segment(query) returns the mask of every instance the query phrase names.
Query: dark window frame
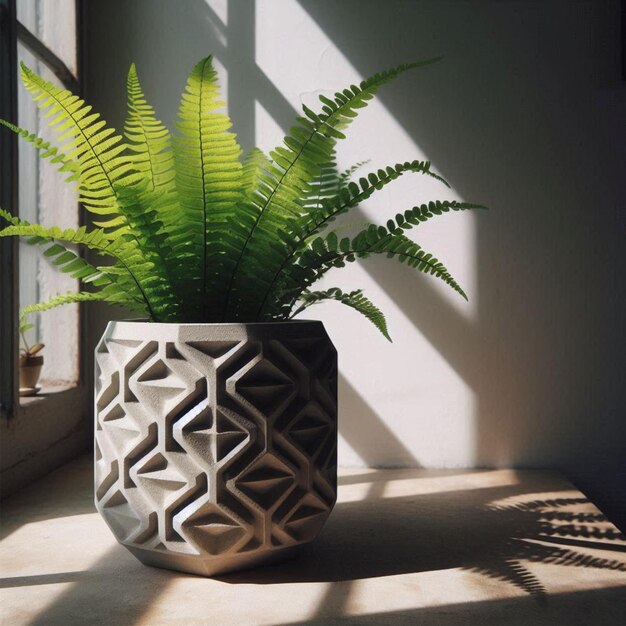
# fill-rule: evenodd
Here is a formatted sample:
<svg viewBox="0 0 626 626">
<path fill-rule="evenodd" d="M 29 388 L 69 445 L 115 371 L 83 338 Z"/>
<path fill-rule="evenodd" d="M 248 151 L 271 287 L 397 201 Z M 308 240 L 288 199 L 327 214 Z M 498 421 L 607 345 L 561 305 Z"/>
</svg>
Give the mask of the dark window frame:
<svg viewBox="0 0 626 626">
<path fill-rule="evenodd" d="M 13 417 L 19 407 L 18 386 L 17 378 L 18 372 L 18 264 L 17 241 L 12 238 L 0 238 L 0 292 L 2 296 L 0 300 L 0 417 Z M 0 0 L 0 117 L 15 124 L 17 116 L 17 52 L 16 7 L 15 0 Z M 14 211 L 18 210 L 17 138 L 13 133 L 1 132 L 0 139 L 0 206 Z"/>
</svg>

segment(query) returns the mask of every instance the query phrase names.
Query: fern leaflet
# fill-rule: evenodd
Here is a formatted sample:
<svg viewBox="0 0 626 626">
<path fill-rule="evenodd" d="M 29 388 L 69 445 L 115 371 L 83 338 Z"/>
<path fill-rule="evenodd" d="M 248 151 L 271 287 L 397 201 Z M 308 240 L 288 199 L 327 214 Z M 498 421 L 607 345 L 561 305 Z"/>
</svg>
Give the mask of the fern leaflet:
<svg viewBox="0 0 626 626">
<path fill-rule="evenodd" d="M 297 310 L 291 315 L 291 319 L 307 308 L 315 304 L 328 300 L 335 300 L 355 309 L 362 314 L 375 325 L 385 338 L 392 342 L 388 332 L 386 320 L 382 312 L 367 298 L 363 294 L 362 290 L 357 290 L 347 293 L 338 288 L 332 288 L 322 291 L 312 291 L 305 290 L 299 297 L 301 303 Z"/>
</svg>

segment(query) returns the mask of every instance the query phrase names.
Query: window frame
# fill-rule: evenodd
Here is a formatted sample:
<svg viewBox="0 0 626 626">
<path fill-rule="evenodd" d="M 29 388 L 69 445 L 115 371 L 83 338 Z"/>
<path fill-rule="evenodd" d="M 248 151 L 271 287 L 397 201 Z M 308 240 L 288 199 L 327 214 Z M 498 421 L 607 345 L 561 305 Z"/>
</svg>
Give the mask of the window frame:
<svg viewBox="0 0 626 626">
<path fill-rule="evenodd" d="M 19 268 L 18 237 L 0 238 L 0 358 L 0 420 L 13 422 L 27 418 L 30 422 L 53 412 L 86 412 L 87 402 L 86 378 L 90 368 L 86 367 L 85 351 L 86 345 L 85 331 L 87 327 L 84 308 L 79 304 L 79 321 L 78 336 L 79 366 L 76 384 L 69 387 L 60 387 L 29 398 L 19 398 Z M 17 107 L 18 41 L 50 69 L 66 88 L 77 94 L 81 95 L 83 56 L 82 2 L 75 0 L 76 17 L 77 77 L 75 77 L 59 57 L 23 25 L 18 21 L 16 0 L 0 0 L 0 99 L 0 117 L 17 125 L 18 105 Z M 18 137 L 13 133 L 0 131 L 0 206 L 19 216 L 18 180 Z M 82 212 L 79 210 L 79 223 L 82 224 Z"/>
<path fill-rule="evenodd" d="M 0 300 L 0 418 L 13 418 L 19 406 L 18 371 L 18 263 L 17 242 L 15 238 L 0 238 L 0 288 L 2 296 Z M 0 52 L 0 117 L 15 124 L 17 117 L 17 50 L 16 7 L 15 0 L 0 0 L 0 40 L 2 48 Z M 18 211 L 18 192 L 17 136 L 13 133 L 1 132 L 0 137 L 0 205 Z"/>
</svg>

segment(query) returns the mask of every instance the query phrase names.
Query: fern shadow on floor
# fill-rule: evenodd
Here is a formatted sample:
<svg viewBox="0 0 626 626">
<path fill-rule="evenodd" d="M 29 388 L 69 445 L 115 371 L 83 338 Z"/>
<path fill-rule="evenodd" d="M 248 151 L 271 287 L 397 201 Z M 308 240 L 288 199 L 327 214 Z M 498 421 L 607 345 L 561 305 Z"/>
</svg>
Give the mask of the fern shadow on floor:
<svg viewBox="0 0 626 626">
<path fill-rule="evenodd" d="M 248 572 L 235 573 L 221 578 L 224 582 L 262 584 L 304 582 L 333 582 L 459 568 L 511 585 L 540 600 L 545 596 L 546 590 L 541 578 L 532 572 L 529 563 L 555 564 L 564 566 L 626 571 L 626 539 L 595 509 L 589 510 L 588 501 L 580 497 L 541 497 L 520 487 L 511 500 L 512 488 L 508 486 L 399 497 L 370 497 L 365 500 L 338 504 L 320 537 L 297 557 L 290 561 Z"/>
</svg>

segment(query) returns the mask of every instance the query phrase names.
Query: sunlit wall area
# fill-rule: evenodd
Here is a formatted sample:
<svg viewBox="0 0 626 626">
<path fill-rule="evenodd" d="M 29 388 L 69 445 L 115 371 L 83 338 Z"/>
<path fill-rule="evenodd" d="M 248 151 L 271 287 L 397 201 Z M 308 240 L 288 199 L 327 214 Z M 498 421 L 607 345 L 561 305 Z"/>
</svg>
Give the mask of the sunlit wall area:
<svg viewBox="0 0 626 626">
<path fill-rule="evenodd" d="M 376 259 L 329 274 L 324 285 L 363 290 L 387 315 L 394 344 L 388 344 L 367 321 L 339 305 L 321 305 L 309 313 L 323 319 L 340 353 L 341 463 L 345 465 L 508 466 L 559 467 L 602 500 L 618 492 L 624 479 L 623 442 L 626 436 L 622 307 L 624 303 L 624 164 L 626 88 L 620 68 L 619 2 L 437 2 L 361 0 L 185 0 L 179 3 L 165 0 L 92 0 L 87 4 L 87 96 L 118 127 L 123 124 L 125 71 L 135 60 L 147 95 L 163 119 L 172 123 L 187 73 L 199 58 L 214 53 L 242 147 L 277 145 L 302 103 L 312 105 L 320 93 L 330 94 L 377 71 L 407 61 L 444 54 L 442 62 L 405 75 L 389 86 L 352 126 L 338 153 L 342 168 L 368 158 L 371 169 L 401 161 L 426 158 L 452 184 L 450 189 L 417 175 L 408 175 L 364 204 L 353 220 L 383 220 L 428 199 L 461 199 L 488 204 L 490 212 L 446 215 L 410 235 L 444 262 L 469 293 L 468 303 L 438 283 L 390 260 Z"/>
</svg>

